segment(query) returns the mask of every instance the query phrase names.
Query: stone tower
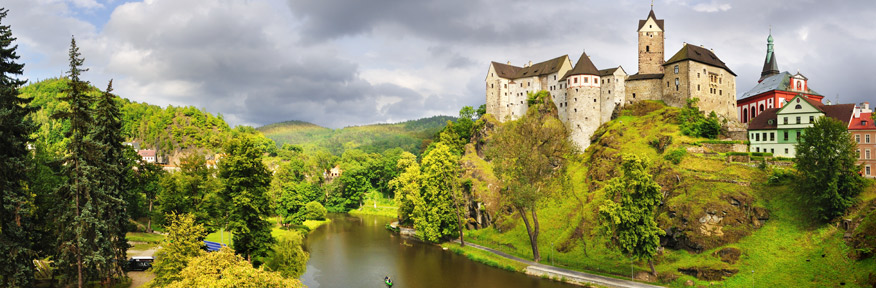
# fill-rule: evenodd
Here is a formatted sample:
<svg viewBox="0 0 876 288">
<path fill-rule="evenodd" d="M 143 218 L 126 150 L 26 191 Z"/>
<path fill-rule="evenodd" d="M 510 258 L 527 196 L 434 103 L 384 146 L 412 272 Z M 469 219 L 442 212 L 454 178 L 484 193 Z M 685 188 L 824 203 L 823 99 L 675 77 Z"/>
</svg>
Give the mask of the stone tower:
<svg viewBox="0 0 876 288">
<path fill-rule="evenodd" d="M 664 19 L 657 19 L 652 8 L 646 20 L 639 20 L 638 35 L 638 74 L 663 74 L 664 54 Z"/>
<path fill-rule="evenodd" d="M 601 123 L 601 110 L 602 106 L 600 102 L 601 82 L 600 73 L 587 55 L 583 53 L 574 67 L 566 73 L 560 81 L 564 83 L 566 88 L 566 112 L 568 116 L 567 126 L 569 127 L 571 134 L 571 140 L 583 150 L 590 145 L 590 137 Z"/>
</svg>

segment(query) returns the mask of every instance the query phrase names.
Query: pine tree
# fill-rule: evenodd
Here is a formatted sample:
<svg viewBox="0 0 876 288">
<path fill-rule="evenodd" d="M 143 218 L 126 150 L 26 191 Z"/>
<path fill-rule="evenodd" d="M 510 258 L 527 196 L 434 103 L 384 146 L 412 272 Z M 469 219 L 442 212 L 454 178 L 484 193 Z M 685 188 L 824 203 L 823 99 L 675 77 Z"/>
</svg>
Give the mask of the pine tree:
<svg viewBox="0 0 876 288">
<path fill-rule="evenodd" d="M 33 123 L 25 117 L 34 110 L 28 105 L 32 99 L 19 98 L 18 88 L 27 82 L 13 77 L 22 74 L 24 65 L 15 62 L 19 57 L 16 52 L 17 45 L 13 45 L 14 38 L 9 25 L 2 25 L 2 20 L 6 17 L 8 10 L 0 7 L 0 194 L 0 245 L 0 287 L 31 287 L 33 279 L 32 247 L 29 235 L 32 230 L 31 212 L 33 200 L 25 184 L 27 180 L 28 154 L 27 148 L 29 136 L 34 129 Z"/>
<path fill-rule="evenodd" d="M 253 256 L 265 256 L 274 242 L 271 232 L 271 223 L 265 219 L 270 214 L 270 202 L 267 196 L 267 192 L 271 179 L 271 174 L 262 162 L 262 151 L 256 147 L 252 139 L 245 135 L 239 135 L 225 146 L 226 157 L 219 162 L 220 177 L 224 179 L 225 187 L 221 194 L 224 199 L 229 205 L 229 215 L 230 227 L 234 235 L 233 239 L 235 252 L 251 261 Z"/>
<path fill-rule="evenodd" d="M 126 258 L 126 252 L 129 246 L 125 237 L 128 218 L 126 198 L 123 192 L 124 182 L 128 180 L 126 172 L 131 169 L 132 164 L 127 161 L 121 133 L 122 124 L 120 118 L 121 114 L 112 91 L 112 80 L 110 80 L 106 91 L 97 99 L 94 125 L 91 131 L 91 137 L 99 148 L 102 156 L 97 164 L 99 170 L 96 190 L 99 196 L 99 205 L 102 216 L 100 220 L 105 222 L 101 232 L 108 241 L 100 242 L 100 253 L 104 258 L 103 263 L 97 263 L 100 276 L 107 283 L 124 275 L 121 265 Z"/>
<path fill-rule="evenodd" d="M 53 118 L 69 120 L 70 124 L 68 151 L 64 161 L 63 174 L 68 175 L 68 183 L 59 187 L 57 193 L 59 199 L 66 201 L 58 211 L 59 242 L 57 262 L 57 271 L 69 281 L 76 278 L 78 287 L 83 287 L 86 280 L 96 277 L 96 264 L 107 260 L 99 253 L 98 244 L 108 240 L 99 232 L 105 228 L 101 218 L 96 181 L 99 171 L 94 165 L 102 156 L 99 149 L 89 136 L 92 123 L 91 97 L 87 95 L 88 83 L 80 79 L 81 73 L 88 70 L 81 68 L 84 62 L 73 37 L 69 51 L 70 69 L 66 75 L 69 81 L 60 100 L 69 103 L 69 110 L 54 114 Z"/>
</svg>

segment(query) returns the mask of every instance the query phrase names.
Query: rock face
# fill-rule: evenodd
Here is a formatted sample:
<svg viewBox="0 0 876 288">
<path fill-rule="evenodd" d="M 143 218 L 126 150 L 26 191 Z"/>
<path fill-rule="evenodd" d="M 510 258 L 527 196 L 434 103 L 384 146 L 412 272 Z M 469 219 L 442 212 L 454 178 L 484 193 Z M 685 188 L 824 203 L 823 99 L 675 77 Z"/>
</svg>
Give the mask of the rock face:
<svg viewBox="0 0 876 288">
<path fill-rule="evenodd" d="M 730 277 L 738 273 L 738 269 L 714 269 L 702 267 L 692 267 L 690 268 L 679 268 L 678 271 L 684 274 L 692 276 L 697 278 L 701 280 L 710 281 L 723 281 L 725 277 Z"/>
<path fill-rule="evenodd" d="M 737 261 L 741 255 L 741 250 L 736 248 L 728 247 L 720 250 L 716 251 L 713 255 L 721 259 L 721 261 L 726 263 L 733 264 Z"/>
</svg>

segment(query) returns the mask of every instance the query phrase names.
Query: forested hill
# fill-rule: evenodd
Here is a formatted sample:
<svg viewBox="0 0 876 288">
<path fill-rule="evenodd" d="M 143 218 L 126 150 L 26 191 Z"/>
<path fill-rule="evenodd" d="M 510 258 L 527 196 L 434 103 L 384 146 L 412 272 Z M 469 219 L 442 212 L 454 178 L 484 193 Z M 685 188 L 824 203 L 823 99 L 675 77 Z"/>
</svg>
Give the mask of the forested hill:
<svg viewBox="0 0 876 288">
<path fill-rule="evenodd" d="M 220 115 L 215 115 L 192 106 L 182 107 L 169 106 L 164 108 L 146 103 L 139 103 L 118 97 L 123 125 L 122 130 L 124 137 L 129 141 L 139 141 L 142 149 L 157 149 L 162 153 L 170 154 L 176 151 L 187 149 L 218 151 L 231 136 L 232 130 Z M 41 108 L 30 116 L 38 126 L 37 141 L 56 151 L 65 145 L 64 135 L 70 127 L 66 122 L 51 119 L 51 115 L 59 110 L 66 109 L 68 104 L 59 100 L 68 83 L 67 79 L 49 79 L 27 85 L 21 89 L 22 97 L 33 98 L 32 105 Z M 99 95 L 98 87 L 90 87 L 89 95 Z"/>
<path fill-rule="evenodd" d="M 306 122 L 300 121 L 290 121 L 272 124 L 256 128 L 280 146 L 284 144 L 300 145 L 306 149 L 314 149 L 325 148 L 335 155 L 340 155 L 347 149 L 358 149 L 368 153 L 381 153 L 386 150 L 398 147 L 414 154 L 419 154 L 422 149 L 426 147 L 436 133 L 445 127 L 448 121 L 455 121 L 456 117 L 444 116 L 435 116 L 426 118 L 391 124 L 378 124 L 346 127 L 341 129 L 330 129 Z"/>
</svg>

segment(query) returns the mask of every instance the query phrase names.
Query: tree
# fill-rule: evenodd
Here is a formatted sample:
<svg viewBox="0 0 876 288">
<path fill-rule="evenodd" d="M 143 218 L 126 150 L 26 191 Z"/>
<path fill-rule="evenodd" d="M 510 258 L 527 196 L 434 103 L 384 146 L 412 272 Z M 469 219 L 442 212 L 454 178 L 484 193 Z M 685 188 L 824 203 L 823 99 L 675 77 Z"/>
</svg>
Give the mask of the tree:
<svg viewBox="0 0 876 288">
<path fill-rule="evenodd" d="M 22 75 L 24 65 L 15 62 L 19 57 L 16 52 L 17 46 L 12 43 L 15 41 L 9 25 L 2 25 L 2 20 L 6 17 L 8 10 L 0 7 L 0 172 L 0 199 L 0 256 L 0 287 L 30 287 L 33 281 L 32 244 L 30 232 L 33 228 L 31 213 L 34 208 L 31 193 L 26 186 L 28 179 L 27 171 L 29 154 L 27 147 L 31 134 L 35 129 L 33 124 L 26 116 L 36 110 L 29 105 L 32 99 L 20 98 L 18 89 L 27 82 L 13 77 Z"/>
<path fill-rule="evenodd" d="M 89 136 L 93 121 L 91 105 L 93 100 L 87 93 L 89 89 L 88 83 L 80 79 L 81 73 L 88 70 L 81 68 L 84 62 L 73 38 L 69 50 L 70 70 L 66 73 L 69 81 L 60 100 L 68 102 L 69 110 L 56 112 L 52 118 L 68 120 L 70 124 L 70 140 L 67 145 L 67 155 L 64 159 L 63 174 L 68 175 L 68 183 L 59 187 L 57 191 L 58 197 L 67 201 L 59 210 L 57 220 L 61 229 L 59 239 L 58 271 L 68 279 L 77 279 L 78 286 L 82 287 L 86 280 L 95 277 L 98 270 L 95 265 L 104 261 L 108 255 L 100 255 L 100 244 L 107 240 L 101 232 L 107 224 L 102 220 L 101 205 L 97 202 L 101 197 L 96 181 L 100 172 L 96 165 L 101 157 L 100 149 Z"/>
<path fill-rule="evenodd" d="M 280 273 L 267 271 L 255 268 L 239 256 L 234 254 L 229 248 L 224 247 L 219 251 L 192 258 L 187 267 L 180 272 L 181 279 L 166 286 L 170 288 L 209 287 L 263 288 L 296 288 L 303 287 L 298 279 L 285 279 Z"/>
<path fill-rule="evenodd" d="M 698 108 L 697 104 L 699 100 L 697 97 L 692 99 L 688 99 L 686 105 L 677 116 L 681 132 L 685 135 L 715 139 L 719 135 L 721 128 L 721 124 L 715 112 L 711 112 L 708 117 L 705 117 L 702 111 Z"/>
<path fill-rule="evenodd" d="M 207 234 L 205 229 L 202 224 L 197 224 L 194 215 L 188 214 L 180 214 L 172 213 L 167 215 L 168 221 L 167 229 L 168 234 L 162 244 L 160 249 L 156 252 L 156 258 L 152 270 L 156 277 L 152 282 L 158 286 L 163 286 L 182 279 L 180 272 L 187 266 L 190 259 L 206 253 L 200 248 L 204 245 L 202 240 Z"/>
<path fill-rule="evenodd" d="M 481 104 L 476 111 L 477 117 L 478 119 L 482 117 L 483 115 L 487 114 L 486 109 L 486 104 Z"/>
<path fill-rule="evenodd" d="M 327 212 L 325 207 L 321 203 L 314 201 L 310 201 L 312 202 L 307 203 L 304 208 L 304 212 L 303 212 L 305 220 L 325 220 Z"/>
<path fill-rule="evenodd" d="M 537 206 L 540 201 L 552 194 L 551 186 L 561 182 L 566 166 L 566 158 L 574 152 L 573 144 L 569 141 L 569 132 L 563 123 L 558 119 L 557 108 L 550 99 L 550 94 L 544 91 L 531 95 L 534 102 L 524 116 L 515 121 L 510 121 L 500 128 L 488 146 L 487 152 L 502 187 L 500 193 L 519 213 L 525 224 L 530 240 L 534 261 L 540 261 L 538 246 L 539 224 L 537 213 Z M 531 224 L 527 214 L 531 215 Z"/>
<path fill-rule="evenodd" d="M 418 232 L 422 234 L 424 239 L 431 242 L 436 242 L 443 238 L 450 236 L 461 236 L 460 217 L 458 211 L 454 214 L 454 206 L 453 195 L 458 189 L 457 179 L 459 166 L 458 157 L 451 153 L 450 147 L 439 141 L 436 146 L 422 160 L 422 196 L 414 199 L 413 219 L 414 227 Z"/>
<path fill-rule="evenodd" d="M 294 279 L 298 278 L 306 271 L 306 264 L 309 258 L 309 254 L 302 249 L 302 234 L 291 232 L 282 235 L 269 254 L 265 263 L 265 267 L 270 270 L 280 272 L 283 277 Z"/>
<path fill-rule="evenodd" d="M 654 211 L 664 198 L 659 185 L 648 172 L 646 162 L 633 154 L 624 154 L 621 169 L 623 175 L 611 179 L 605 187 L 606 195 L 611 198 L 607 200 L 599 207 L 599 214 L 602 221 L 602 231 L 611 237 L 611 244 L 615 246 L 623 253 L 640 260 L 647 260 L 651 269 L 652 275 L 656 274 L 652 259 L 656 255 L 660 236 L 666 233 L 658 227 L 654 217 Z"/>
<path fill-rule="evenodd" d="M 229 141 L 225 148 L 227 155 L 219 164 L 219 175 L 224 181 L 225 186 L 221 195 L 228 204 L 230 228 L 234 234 L 233 242 L 236 254 L 245 255 L 246 259 L 251 261 L 253 256 L 259 257 L 266 254 L 274 240 L 271 234 L 271 224 L 265 218 L 270 214 L 270 203 L 266 193 L 271 181 L 271 174 L 262 162 L 262 152 L 252 141 L 249 137 L 239 137 Z"/>
<path fill-rule="evenodd" d="M 827 221 L 842 215 L 849 207 L 853 205 L 856 197 L 864 189 L 864 181 L 858 173 L 862 170 L 856 163 L 857 145 L 852 139 L 844 123 L 829 117 L 818 117 L 812 126 L 804 130 L 795 147 L 796 151 L 795 163 L 797 167 L 799 181 L 796 181 L 796 189 L 804 200 L 813 211 L 813 215 L 820 221 Z"/>
<path fill-rule="evenodd" d="M 126 177 L 133 165 L 125 156 L 124 138 L 121 134 L 121 116 L 118 105 L 112 92 L 112 80 L 110 80 L 107 89 L 97 100 L 95 114 L 95 122 L 93 128 L 90 132 L 95 145 L 99 148 L 101 157 L 97 161 L 98 170 L 96 188 L 101 198 L 97 198 L 101 214 L 100 219 L 106 222 L 101 232 L 108 241 L 100 243 L 101 255 L 110 256 L 104 258 L 103 262 L 98 264 L 98 269 L 105 283 L 112 284 L 112 279 L 124 277 L 125 273 L 120 265 L 126 258 L 126 252 L 129 247 L 126 237 L 128 222 L 130 218 L 127 209 L 129 196 L 128 191 L 123 189 L 130 179 Z"/>
<path fill-rule="evenodd" d="M 420 198 L 421 180 L 421 175 L 420 166 L 417 162 L 416 156 L 408 152 L 404 152 L 397 163 L 398 169 L 402 171 L 397 177 L 390 181 L 389 185 L 396 191 L 395 196 L 395 203 L 399 206 L 398 211 L 399 224 L 412 224 L 412 218 L 414 207 L 414 201 Z"/>
</svg>

